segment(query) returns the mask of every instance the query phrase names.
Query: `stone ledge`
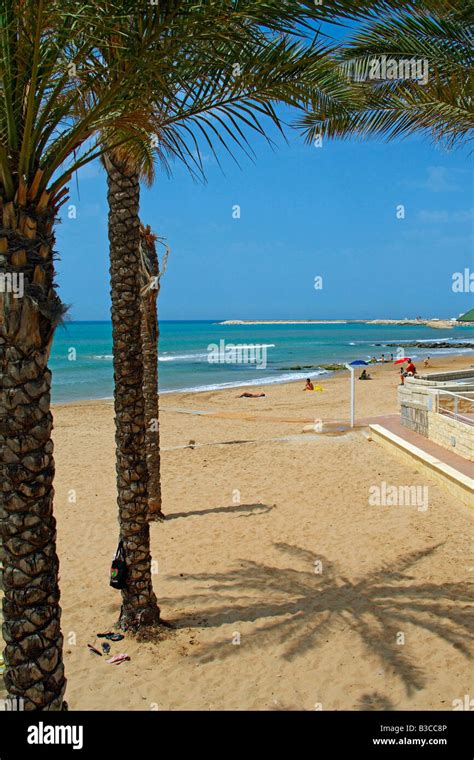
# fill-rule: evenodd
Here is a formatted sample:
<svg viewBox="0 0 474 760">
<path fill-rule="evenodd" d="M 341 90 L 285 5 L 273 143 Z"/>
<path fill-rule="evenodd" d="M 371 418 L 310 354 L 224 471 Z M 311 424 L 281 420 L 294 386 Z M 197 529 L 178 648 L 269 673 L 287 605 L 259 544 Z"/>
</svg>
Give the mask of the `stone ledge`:
<svg viewBox="0 0 474 760">
<path fill-rule="evenodd" d="M 374 424 L 369 426 L 374 438 L 374 440 L 406 458 L 415 459 L 421 464 L 425 466 L 431 475 L 465 505 L 474 509 L 474 479 L 467 476 L 433 456 L 388 430 L 381 425 Z"/>
</svg>

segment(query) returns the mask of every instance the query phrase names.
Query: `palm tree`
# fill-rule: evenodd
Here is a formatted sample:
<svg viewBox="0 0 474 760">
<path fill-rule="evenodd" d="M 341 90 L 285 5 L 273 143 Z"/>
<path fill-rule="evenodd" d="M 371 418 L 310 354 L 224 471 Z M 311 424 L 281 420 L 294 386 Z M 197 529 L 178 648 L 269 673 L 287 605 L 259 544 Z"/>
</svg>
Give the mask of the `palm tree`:
<svg viewBox="0 0 474 760">
<path fill-rule="evenodd" d="M 150 372 L 145 381 L 146 389 L 154 388 L 153 399 L 144 400 L 144 358 L 139 349 L 140 321 L 139 178 L 152 182 L 154 172 L 153 159 L 157 156 L 167 172 L 173 159 L 182 160 L 193 174 L 204 174 L 199 149 L 200 139 L 217 156 L 218 145 L 232 154 L 235 147 L 253 155 L 244 130 L 251 130 L 265 137 L 264 118 L 281 130 L 283 126 L 273 107 L 278 101 L 297 108 L 318 107 L 337 113 L 344 103 L 346 108 L 356 107 L 355 90 L 329 56 L 331 49 L 316 42 L 318 21 L 338 15 L 360 17 L 397 4 L 389 1 L 337 0 L 328 7 L 287 0 L 247 0 L 236 4 L 217 0 L 202 4 L 186 2 L 163 3 L 127 15 L 113 33 L 122 39 L 122 46 L 103 44 L 100 59 L 106 62 L 108 81 L 121 82 L 123 57 L 152 29 L 158 30 L 155 46 L 149 48 L 144 70 L 154 72 L 144 88 L 128 94 L 136 116 L 108 134 L 112 142 L 126 143 L 116 150 L 110 149 L 104 161 L 108 176 L 109 217 L 117 461 L 116 459 L 120 534 L 127 558 L 128 576 L 119 623 L 124 630 L 159 621 L 159 613 L 152 587 L 150 543 L 148 519 L 161 511 L 160 473 L 152 472 L 152 497 L 150 509 L 150 467 L 159 468 L 159 430 L 151 434 L 151 426 L 157 424 L 158 393 L 155 368 L 148 365 Z"/>
<path fill-rule="evenodd" d="M 141 343 L 141 302 L 138 282 L 140 241 L 139 218 L 139 179 L 136 172 L 127 168 L 108 154 L 106 158 L 108 181 L 110 263 L 114 370 L 114 395 L 116 434 L 116 463 L 120 534 L 124 548 L 127 566 L 127 580 L 122 592 L 120 625 L 124 630 L 157 624 L 160 614 L 152 583 L 149 526 L 147 519 L 148 505 L 148 474 L 146 458 L 145 423 L 145 408 L 143 390 L 143 361 Z"/>
<path fill-rule="evenodd" d="M 159 419 L 158 352 L 159 328 L 157 304 L 161 280 L 165 270 L 168 253 L 167 248 L 161 268 L 161 272 L 156 246 L 158 236 L 151 232 L 150 226 L 140 224 L 140 253 L 141 263 L 140 272 L 142 301 L 141 302 L 141 344 L 143 356 L 143 389 L 145 412 L 145 418 L 148 422 L 145 433 L 147 469 L 149 477 L 148 486 L 148 520 L 163 520 L 161 488 L 161 465 Z"/>
<path fill-rule="evenodd" d="M 249 0 L 236 4 L 217 0 L 204 4 L 189 2 L 164 3 L 126 17 L 119 31 L 126 44 L 101 48 L 111 81 L 120 81 L 123 50 L 138 43 L 150 27 L 162 30 L 155 48 L 150 50 L 146 68 L 154 73 L 144 100 L 143 87 L 134 107 L 137 118 L 130 140 L 130 120 L 123 128 L 124 147 L 108 153 L 104 163 L 108 174 L 109 220 L 117 457 L 116 461 L 120 533 L 126 552 L 128 575 L 119 623 L 124 630 L 159 621 L 159 612 L 152 586 L 149 519 L 162 516 L 158 417 L 157 346 L 153 344 L 155 330 L 140 319 L 140 303 L 139 182 L 141 177 L 150 183 L 154 175 L 154 157 L 158 157 L 165 171 L 170 171 L 170 160 L 182 160 L 193 174 L 204 174 L 199 149 L 199 137 L 217 158 L 217 145 L 232 154 L 236 147 L 252 155 L 245 129 L 266 135 L 262 120 L 283 128 L 273 106 L 278 101 L 297 108 L 318 107 L 336 113 L 355 106 L 354 87 L 348 84 L 330 56 L 330 49 L 316 42 L 315 22 L 340 16 L 363 16 L 394 5 L 388 1 L 373 2 L 337 0 L 328 7 L 293 1 Z"/>
<path fill-rule="evenodd" d="M 3 627 L 6 688 L 10 695 L 24 697 L 26 710 L 61 710 L 66 683 L 63 666 L 53 493 L 54 467 L 50 402 L 51 378 L 48 359 L 56 326 L 60 323 L 65 309 L 56 291 L 54 261 L 54 227 L 61 207 L 68 197 L 67 183 L 74 171 L 104 152 L 100 134 L 136 118 L 125 93 L 140 89 L 144 74 L 138 67 L 147 51 L 139 46 L 130 49 L 120 84 L 107 82 L 97 51 L 119 22 L 124 10 L 121 1 L 109 5 L 106 12 L 94 2 L 60 0 L 0 0 L 0 70 L 2 107 L 0 111 L 0 353 L 2 380 L 0 392 L 0 422 L 1 480 L 0 517 L 4 572 Z M 86 112 L 81 109 L 84 82 L 90 95 Z"/>
<path fill-rule="evenodd" d="M 279 36 L 263 32 L 263 3 L 247 3 L 246 12 L 230 14 L 226 3 L 215 3 L 220 15 L 203 13 L 203 7 L 189 6 L 180 26 L 176 23 L 165 39 L 166 56 L 161 46 L 156 64 L 158 85 L 152 92 L 152 100 L 146 103 L 141 118 L 153 123 L 153 134 L 146 128 L 120 151 L 106 160 L 111 208 L 109 229 L 111 264 L 117 442 L 117 468 L 119 488 L 120 536 L 124 542 L 130 576 L 134 578 L 135 552 L 143 571 L 150 555 L 147 519 L 161 512 L 157 379 L 156 348 L 151 348 L 150 329 L 141 332 L 148 365 L 143 387 L 144 398 L 140 398 L 139 379 L 144 374 L 144 356 L 139 356 L 140 313 L 137 307 L 140 292 L 138 228 L 139 221 L 136 191 L 141 176 L 150 181 L 153 177 L 153 158 L 157 155 L 166 171 L 170 171 L 170 160 L 178 158 L 196 175 L 202 172 L 198 137 L 217 155 L 217 144 L 232 153 L 232 147 L 238 147 L 251 154 L 250 144 L 244 132 L 246 128 L 265 136 L 262 118 L 282 128 L 273 106 L 278 100 L 300 108 L 316 97 L 330 103 L 335 98 L 350 98 L 351 90 L 321 44 L 288 39 L 288 20 L 274 9 L 272 22 Z M 138 613 L 125 609 L 140 596 L 125 589 L 120 626 L 136 627 L 144 609 L 138 604 Z M 304 20 L 301 3 L 286 3 L 285 14 L 291 9 L 291 24 Z M 142 17 L 123 33 L 139 36 L 147 25 Z M 144 467 L 143 440 L 147 443 L 148 474 Z M 140 592 L 144 604 L 150 588 L 147 573 L 146 593 Z M 117 62 L 104 51 L 113 71 Z M 129 483 L 134 482 L 136 499 L 132 500 Z M 145 510 L 145 493 L 148 488 L 149 509 Z M 233 61 L 238 61 L 239 74 L 234 71 Z M 133 184 L 133 198 L 125 190 Z M 117 219 L 128 220 L 118 227 Z M 115 297 L 115 287 L 123 294 Z M 123 304 L 126 292 L 127 308 Z"/>
<path fill-rule="evenodd" d="M 368 136 L 380 134 L 390 139 L 418 132 L 427 134 L 432 140 L 444 142 L 448 147 L 465 143 L 472 139 L 474 124 L 472 104 L 472 69 L 473 63 L 472 4 L 462 4 L 441 0 L 424 1 L 415 9 L 405 9 L 373 19 L 357 31 L 344 48 L 340 58 L 347 72 L 357 70 L 362 101 L 361 107 L 333 112 L 313 108 L 300 122 L 310 142 L 317 133 L 332 137 Z M 426 82 L 422 84 L 412 79 L 373 79 L 369 74 L 371 63 L 382 59 L 382 55 L 397 61 L 404 60 L 426 61 L 429 67 Z"/>
</svg>

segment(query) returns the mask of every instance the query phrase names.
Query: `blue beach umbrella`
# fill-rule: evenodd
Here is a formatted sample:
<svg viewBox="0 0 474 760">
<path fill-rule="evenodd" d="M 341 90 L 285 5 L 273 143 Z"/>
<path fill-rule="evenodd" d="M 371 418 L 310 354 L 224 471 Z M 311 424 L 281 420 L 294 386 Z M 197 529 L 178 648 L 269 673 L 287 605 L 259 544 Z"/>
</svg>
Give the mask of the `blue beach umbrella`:
<svg viewBox="0 0 474 760">
<path fill-rule="evenodd" d="M 350 413 L 350 420 L 351 428 L 354 427 L 355 421 L 355 392 L 354 371 L 353 367 L 360 366 L 368 366 L 368 362 L 361 360 L 355 360 L 345 365 L 349 370 L 351 374 L 351 390 Z"/>
</svg>

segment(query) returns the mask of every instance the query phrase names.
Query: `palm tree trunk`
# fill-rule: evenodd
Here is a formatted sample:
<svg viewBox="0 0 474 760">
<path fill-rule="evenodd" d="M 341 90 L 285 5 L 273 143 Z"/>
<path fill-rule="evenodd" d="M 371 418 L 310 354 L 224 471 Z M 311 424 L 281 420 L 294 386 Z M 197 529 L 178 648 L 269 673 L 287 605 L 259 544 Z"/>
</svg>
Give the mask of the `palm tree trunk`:
<svg viewBox="0 0 474 760">
<path fill-rule="evenodd" d="M 148 475 L 148 520 L 164 520 L 162 510 L 159 414 L 158 355 L 159 328 L 157 306 L 157 301 L 159 290 L 159 263 L 154 238 L 142 225 L 140 228 L 142 290 L 141 335 L 143 359 L 143 390 L 145 410 L 145 431 Z"/>
<path fill-rule="evenodd" d="M 145 443 L 145 417 L 143 394 L 143 365 L 141 349 L 140 287 L 139 280 L 140 253 L 139 248 L 139 179 L 137 174 L 109 156 L 106 162 L 108 177 L 110 264 L 112 309 L 113 357 L 115 387 L 114 394 L 116 437 L 116 460 L 120 537 L 123 541 L 127 566 L 127 586 L 122 591 L 122 606 L 119 624 L 124 629 L 135 629 L 142 625 L 153 625 L 159 622 L 160 612 L 152 585 L 149 525 L 147 521 L 148 501 L 148 479 Z"/>
<path fill-rule="evenodd" d="M 0 448 L 1 454 L 0 519 L 3 567 L 3 637 L 5 641 L 4 659 L 6 664 L 5 683 L 9 696 L 23 698 L 25 710 L 65 710 L 63 699 L 66 685 L 62 656 L 63 638 L 60 629 L 60 614 L 55 519 L 53 515 L 53 487 L 54 467 L 50 402 L 51 374 L 47 365 L 54 330 L 64 311 L 53 285 L 54 209 L 25 209 L 12 202 L 4 202 L 0 232 L 0 367 L 1 377 L 0 400 Z"/>
</svg>

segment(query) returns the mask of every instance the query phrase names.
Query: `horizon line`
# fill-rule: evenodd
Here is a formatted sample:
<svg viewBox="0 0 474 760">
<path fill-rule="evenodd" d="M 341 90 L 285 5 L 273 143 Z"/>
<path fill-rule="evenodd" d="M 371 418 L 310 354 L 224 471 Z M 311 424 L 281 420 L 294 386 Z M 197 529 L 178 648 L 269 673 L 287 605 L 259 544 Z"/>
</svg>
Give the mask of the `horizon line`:
<svg viewBox="0 0 474 760">
<path fill-rule="evenodd" d="M 409 316 L 399 317 L 387 317 L 383 316 L 367 317 L 344 317 L 326 318 L 322 317 L 312 318 L 294 318 L 290 317 L 278 318 L 253 317 L 243 318 L 213 318 L 159 319 L 159 323 L 168 322 L 214 322 L 218 323 L 227 322 L 249 323 L 254 322 L 292 322 L 299 323 L 364 322 L 370 322 L 376 320 L 405 321 L 456 321 L 464 312 L 456 317 L 449 316 L 433 317 L 413 317 Z M 111 318 L 106 319 L 68 319 L 64 320 L 61 326 L 65 326 L 72 323 L 111 323 Z"/>
</svg>

